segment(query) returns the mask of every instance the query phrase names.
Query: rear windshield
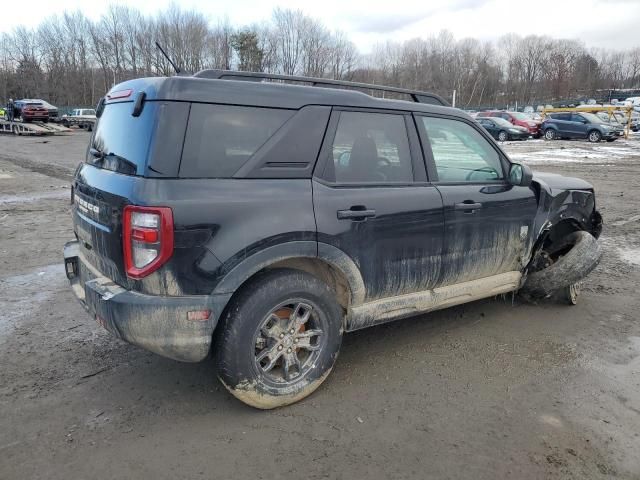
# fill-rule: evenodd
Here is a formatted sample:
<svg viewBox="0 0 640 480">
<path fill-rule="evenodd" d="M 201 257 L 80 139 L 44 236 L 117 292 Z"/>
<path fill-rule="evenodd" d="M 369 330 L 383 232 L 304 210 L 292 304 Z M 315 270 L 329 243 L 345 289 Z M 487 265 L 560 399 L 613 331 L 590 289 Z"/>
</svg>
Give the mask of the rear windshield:
<svg viewBox="0 0 640 480">
<path fill-rule="evenodd" d="M 241 168 L 251 157 L 295 112 L 290 110 L 206 104 L 192 104 L 185 139 L 179 177 L 202 178 L 229 178 Z"/>
<path fill-rule="evenodd" d="M 106 156 L 111 155 L 123 160 L 136 169 L 136 174 L 143 176 L 151 139 L 154 126 L 155 102 L 147 102 L 140 116 L 136 117 L 132 116 L 133 101 L 107 104 L 97 124 L 91 143 L 91 147 L 101 154 Z M 93 163 L 93 158 L 89 152 L 87 162 Z"/>
</svg>

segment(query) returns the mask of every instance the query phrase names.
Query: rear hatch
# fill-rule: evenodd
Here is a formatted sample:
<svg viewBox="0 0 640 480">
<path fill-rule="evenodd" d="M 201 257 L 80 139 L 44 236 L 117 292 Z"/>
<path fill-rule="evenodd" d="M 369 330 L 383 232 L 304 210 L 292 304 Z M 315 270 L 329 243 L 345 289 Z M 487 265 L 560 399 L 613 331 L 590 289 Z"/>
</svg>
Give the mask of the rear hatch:
<svg viewBox="0 0 640 480">
<path fill-rule="evenodd" d="M 97 270 L 125 288 L 134 288 L 135 281 L 127 277 L 122 241 L 124 208 L 128 205 L 145 205 L 145 186 L 155 178 L 171 178 L 176 176 L 184 133 L 189 105 L 151 99 L 144 102 L 142 110 L 133 113 L 140 90 L 118 86 L 115 99 L 110 101 L 108 96 L 90 141 L 85 160 L 78 168 L 74 179 L 72 193 L 72 206 L 74 229 L 83 256 Z M 168 118 L 173 122 L 171 131 L 167 131 L 169 125 Z M 126 92 L 126 96 L 117 96 L 121 92 Z"/>
</svg>

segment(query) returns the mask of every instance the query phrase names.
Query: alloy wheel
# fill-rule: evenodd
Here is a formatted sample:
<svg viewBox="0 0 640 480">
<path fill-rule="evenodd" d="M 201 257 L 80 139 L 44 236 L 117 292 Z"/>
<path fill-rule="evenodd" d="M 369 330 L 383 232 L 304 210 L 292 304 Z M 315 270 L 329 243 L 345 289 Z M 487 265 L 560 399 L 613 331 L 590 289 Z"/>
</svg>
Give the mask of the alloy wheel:
<svg viewBox="0 0 640 480">
<path fill-rule="evenodd" d="M 292 384 L 301 380 L 313 367 L 318 358 L 324 342 L 324 329 L 319 317 L 311 304 L 303 301 L 291 301 L 275 307 L 261 323 L 255 337 L 254 345 L 255 351 L 255 364 L 259 372 L 267 379 L 276 384 Z"/>
</svg>

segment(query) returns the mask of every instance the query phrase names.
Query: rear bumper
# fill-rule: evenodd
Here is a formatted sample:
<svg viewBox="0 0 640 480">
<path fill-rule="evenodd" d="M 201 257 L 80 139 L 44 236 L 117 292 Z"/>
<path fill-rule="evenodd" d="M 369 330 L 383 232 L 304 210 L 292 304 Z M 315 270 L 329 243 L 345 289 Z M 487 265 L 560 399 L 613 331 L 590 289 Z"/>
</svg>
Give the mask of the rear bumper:
<svg viewBox="0 0 640 480">
<path fill-rule="evenodd" d="M 147 295 L 127 290 L 95 270 L 85 259 L 80 251 L 78 241 L 66 243 L 64 250 L 65 269 L 74 293 L 84 307 L 94 319 L 107 330 L 119 338 L 163 356 L 186 362 L 199 362 L 207 357 L 211 347 L 213 332 L 217 323 L 220 305 L 229 299 L 217 299 L 211 296 L 186 296 L 176 297 Z M 187 312 L 208 310 L 212 313 L 206 321 L 187 320 Z"/>
</svg>

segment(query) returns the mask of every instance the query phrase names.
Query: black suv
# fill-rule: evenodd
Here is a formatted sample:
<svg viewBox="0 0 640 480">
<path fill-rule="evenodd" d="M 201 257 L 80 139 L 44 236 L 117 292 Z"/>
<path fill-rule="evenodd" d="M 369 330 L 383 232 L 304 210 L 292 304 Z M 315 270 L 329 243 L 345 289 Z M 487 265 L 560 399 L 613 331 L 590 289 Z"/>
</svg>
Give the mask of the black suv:
<svg viewBox="0 0 640 480">
<path fill-rule="evenodd" d="M 436 95 L 386 87 L 299 77 L 205 70 L 196 75 L 132 80 L 116 86 L 98 104 L 98 121 L 84 161 L 77 169 L 71 193 L 75 240 L 64 247 L 65 268 L 73 290 L 96 321 L 122 339 L 173 359 L 196 363 L 213 354 L 220 379 L 232 394 L 253 407 L 270 408 L 295 402 L 311 393 L 327 377 L 336 359 L 344 332 L 520 289 L 535 297 L 564 292 L 575 302 L 575 284 L 594 268 L 600 256 L 596 240 L 602 228 L 590 183 L 556 175 L 533 175 L 528 167 L 511 162 L 485 130 L 463 112 L 450 108 Z M 357 90 L 407 97 L 411 101 L 379 99 Z"/>
</svg>

